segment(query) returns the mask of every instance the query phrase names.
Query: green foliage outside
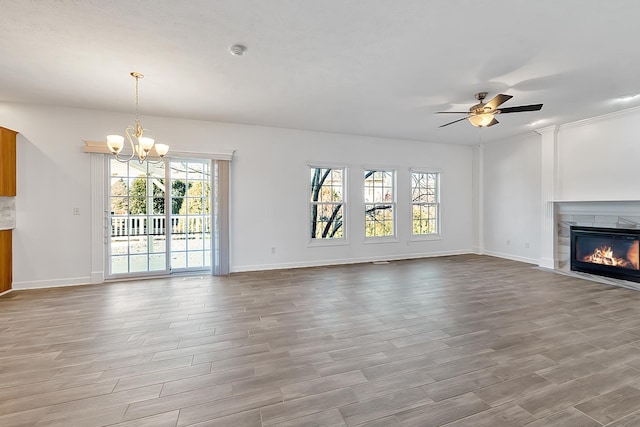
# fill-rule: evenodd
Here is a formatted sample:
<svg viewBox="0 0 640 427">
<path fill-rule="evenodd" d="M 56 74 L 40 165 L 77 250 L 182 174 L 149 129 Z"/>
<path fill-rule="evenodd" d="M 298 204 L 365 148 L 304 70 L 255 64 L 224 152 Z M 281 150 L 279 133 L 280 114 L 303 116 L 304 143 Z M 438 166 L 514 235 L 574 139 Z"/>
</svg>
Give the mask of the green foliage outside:
<svg viewBox="0 0 640 427">
<path fill-rule="evenodd" d="M 133 180 L 129 195 L 129 213 L 133 215 L 139 215 L 147 213 L 147 203 L 146 199 L 147 193 L 146 187 L 147 183 L 147 178 L 143 175 L 138 177 Z"/>
<path fill-rule="evenodd" d="M 365 205 L 365 236 L 369 237 L 392 236 L 394 233 L 393 214 L 392 205 Z"/>
<path fill-rule="evenodd" d="M 129 193 L 125 179 L 121 178 L 114 182 L 111 187 L 111 211 L 117 215 L 147 215 L 147 176 L 141 175 L 132 181 L 131 189 Z M 162 216 L 165 212 L 165 202 L 164 179 L 159 178 L 155 180 L 151 180 L 153 187 L 153 214 Z M 172 181 L 172 214 L 180 214 L 184 213 L 183 205 L 186 191 L 186 183 L 180 180 Z M 190 213 L 198 213 L 196 208 L 190 208 Z M 209 189 L 207 184 L 206 196 L 209 197 Z M 200 184 L 200 194 L 202 190 L 201 182 L 196 184 Z M 207 204 L 206 212 L 208 213 L 209 209 Z M 192 205 L 196 206 L 195 201 Z"/>
<path fill-rule="evenodd" d="M 189 188 L 187 192 L 187 204 L 182 203 L 178 213 L 182 215 L 189 214 L 199 215 L 210 213 L 210 207 L 208 202 L 210 194 L 210 185 L 208 182 L 203 185 L 203 181 L 197 181 L 193 182 L 190 182 Z"/>
<path fill-rule="evenodd" d="M 413 205 L 413 219 L 412 223 L 414 235 L 432 234 L 436 234 L 437 232 L 436 212 L 437 208 L 435 205 Z"/>
<path fill-rule="evenodd" d="M 112 184 L 111 189 L 111 212 L 117 215 L 127 214 L 128 210 L 128 193 L 127 184 L 122 177 Z"/>
</svg>

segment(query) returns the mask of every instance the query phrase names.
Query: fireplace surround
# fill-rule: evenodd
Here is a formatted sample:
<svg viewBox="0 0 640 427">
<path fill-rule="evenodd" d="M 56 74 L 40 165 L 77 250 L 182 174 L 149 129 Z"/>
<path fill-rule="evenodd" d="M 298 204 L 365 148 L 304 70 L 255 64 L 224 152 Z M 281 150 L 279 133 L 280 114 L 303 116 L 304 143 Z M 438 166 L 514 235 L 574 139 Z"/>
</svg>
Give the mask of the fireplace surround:
<svg viewBox="0 0 640 427">
<path fill-rule="evenodd" d="M 636 282 L 640 282 L 640 229 L 607 228 L 580 226 L 570 226 L 570 264 L 571 270 Z"/>
</svg>

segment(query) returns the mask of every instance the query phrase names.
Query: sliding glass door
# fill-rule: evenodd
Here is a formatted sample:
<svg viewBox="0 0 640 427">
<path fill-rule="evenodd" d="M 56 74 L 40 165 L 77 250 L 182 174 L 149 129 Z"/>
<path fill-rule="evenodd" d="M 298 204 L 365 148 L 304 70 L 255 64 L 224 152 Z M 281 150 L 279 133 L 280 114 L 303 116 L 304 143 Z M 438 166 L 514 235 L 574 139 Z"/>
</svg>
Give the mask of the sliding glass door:
<svg viewBox="0 0 640 427">
<path fill-rule="evenodd" d="M 207 270 L 211 268 L 211 166 L 209 160 L 179 161 L 167 159 L 157 164 L 139 163 L 136 159 L 124 164 L 110 157 L 108 161 L 109 187 L 107 194 L 109 210 L 107 255 L 108 277 L 160 275 L 178 271 Z"/>
<path fill-rule="evenodd" d="M 194 161 L 170 161 L 171 199 L 171 228 L 170 239 L 171 267 L 172 271 L 211 268 L 211 169 L 210 162 Z"/>
</svg>

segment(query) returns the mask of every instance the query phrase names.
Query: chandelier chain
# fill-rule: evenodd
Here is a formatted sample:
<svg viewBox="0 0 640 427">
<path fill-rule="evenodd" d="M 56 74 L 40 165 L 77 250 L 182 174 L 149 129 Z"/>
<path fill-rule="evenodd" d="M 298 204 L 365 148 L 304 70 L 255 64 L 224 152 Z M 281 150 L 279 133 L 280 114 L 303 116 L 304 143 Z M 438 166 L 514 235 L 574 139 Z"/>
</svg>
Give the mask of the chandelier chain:
<svg viewBox="0 0 640 427">
<path fill-rule="evenodd" d="M 137 76 L 134 76 L 136 81 L 135 93 L 136 113 L 136 123 L 139 123 L 139 91 L 138 86 L 139 80 L 139 76 L 135 75 Z"/>
<path fill-rule="evenodd" d="M 140 124 L 139 111 L 139 79 L 144 77 L 143 73 L 135 72 L 130 73 L 135 79 L 135 92 L 136 114 L 134 134 L 138 139 L 142 135 L 144 130 Z"/>
</svg>

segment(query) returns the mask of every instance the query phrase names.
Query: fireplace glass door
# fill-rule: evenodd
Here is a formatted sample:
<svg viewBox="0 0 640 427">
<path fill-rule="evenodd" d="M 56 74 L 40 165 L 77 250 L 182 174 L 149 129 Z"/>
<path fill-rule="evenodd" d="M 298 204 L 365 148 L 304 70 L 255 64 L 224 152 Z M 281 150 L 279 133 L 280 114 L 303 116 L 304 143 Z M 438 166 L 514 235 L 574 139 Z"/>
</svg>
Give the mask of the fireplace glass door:
<svg viewBox="0 0 640 427">
<path fill-rule="evenodd" d="M 571 269 L 605 276 L 619 278 L 627 280 L 640 281 L 640 230 L 615 229 L 573 226 L 571 230 Z"/>
</svg>

